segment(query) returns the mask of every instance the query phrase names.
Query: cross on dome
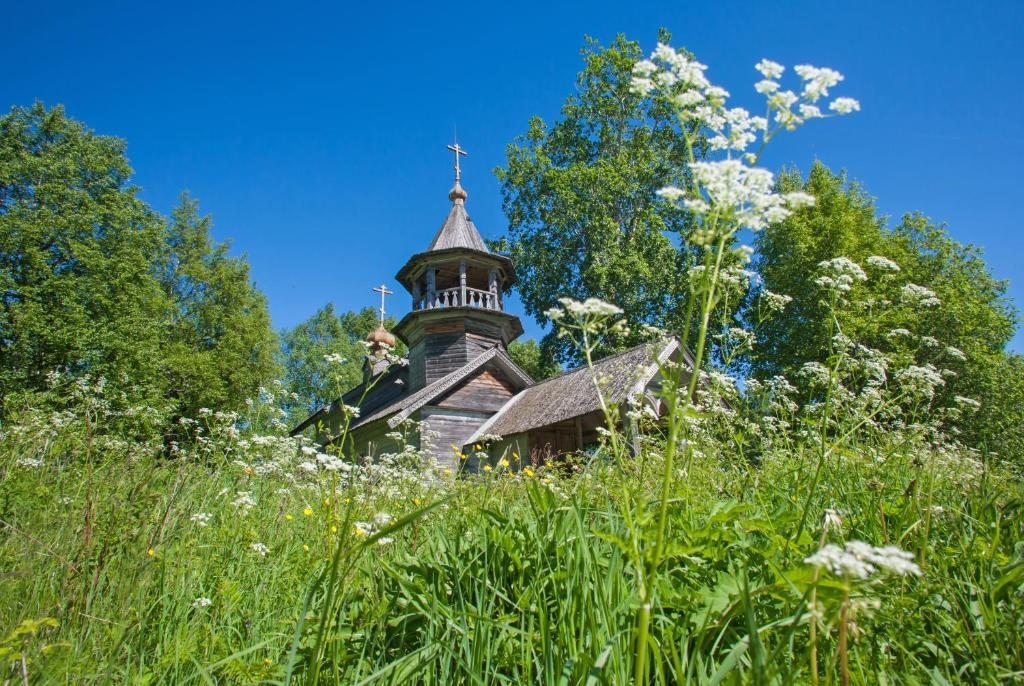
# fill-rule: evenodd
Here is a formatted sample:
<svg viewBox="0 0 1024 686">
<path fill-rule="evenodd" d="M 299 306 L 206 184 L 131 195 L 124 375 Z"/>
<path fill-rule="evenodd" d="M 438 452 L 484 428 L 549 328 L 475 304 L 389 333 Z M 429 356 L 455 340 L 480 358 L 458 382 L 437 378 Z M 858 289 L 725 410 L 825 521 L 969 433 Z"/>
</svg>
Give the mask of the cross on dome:
<svg viewBox="0 0 1024 686">
<path fill-rule="evenodd" d="M 448 145 L 446 148 L 454 153 L 455 161 L 454 167 L 455 171 L 455 181 L 457 185 L 460 181 L 460 156 L 468 156 L 468 152 L 459 146 L 456 139 L 455 145 Z"/>
<path fill-rule="evenodd" d="M 393 294 L 393 291 L 387 288 L 385 284 L 382 284 L 378 287 L 372 288 L 372 291 L 380 293 L 380 302 L 379 313 L 380 326 L 384 327 L 385 309 L 385 296 L 388 295 Z"/>
</svg>

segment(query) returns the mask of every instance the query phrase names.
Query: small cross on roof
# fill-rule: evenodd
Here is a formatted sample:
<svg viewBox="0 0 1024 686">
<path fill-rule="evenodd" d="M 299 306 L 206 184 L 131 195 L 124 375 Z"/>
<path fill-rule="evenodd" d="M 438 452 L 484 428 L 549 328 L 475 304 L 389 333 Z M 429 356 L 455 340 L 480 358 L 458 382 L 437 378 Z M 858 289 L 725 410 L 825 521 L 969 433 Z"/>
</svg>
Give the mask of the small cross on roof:
<svg viewBox="0 0 1024 686">
<path fill-rule="evenodd" d="M 388 295 L 393 294 L 393 291 L 387 288 L 385 284 L 381 284 L 380 286 L 372 288 L 372 291 L 379 293 L 381 301 L 379 310 L 380 324 L 383 328 L 385 313 L 385 296 Z"/>
<path fill-rule="evenodd" d="M 455 157 L 455 163 L 454 167 L 455 171 L 455 181 L 460 182 L 460 156 L 468 156 L 468 152 L 459 146 L 456 139 L 455 145 L 448 145 L 447 149 L 453 152 Z"/>
</svg>

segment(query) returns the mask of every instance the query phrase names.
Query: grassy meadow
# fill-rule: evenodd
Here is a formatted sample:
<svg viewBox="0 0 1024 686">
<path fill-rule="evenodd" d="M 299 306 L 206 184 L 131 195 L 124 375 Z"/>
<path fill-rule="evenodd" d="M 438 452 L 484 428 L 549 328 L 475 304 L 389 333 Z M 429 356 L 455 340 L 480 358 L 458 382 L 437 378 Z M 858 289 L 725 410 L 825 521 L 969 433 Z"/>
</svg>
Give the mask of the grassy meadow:
<svg viewBox="0 0 1024 686">
<path fill-rule="evenodd" d="M 193 443 L 169 460 L 156 447 L 103 433 L 93 407 L 47 415 L 33 410 L 5 431 L 0 464 L 0 624 L 4 629 L 0 655 L 7 683 L 630 683 L 638 651 L 634 628 L 641 583 L 656 583 L 649 640 L 651 683 L 815 683 L 834 683 L 845 677 L 856 683 L 1010 683 L 1023 677 L 1024 555 L 1019 478 L 996 460 L 883 432 L 835 450 L 823 461 L 813 439 L 780 442 L 753 458 L 740 459 L 725 440 L 691 447 L 670 478 L 666 551 L 654 574 L 645 572 L 663 472 L 664 436 L 648 438 L 638 459 L 615 453 L 613 440 L 590 457 L 554 469 L 497 463 L 488 475 L 459 478 L 420 465 L 412 451 L 372 465 L 348 465 L 279 435 L 236 432 L 232 415 L 207 415 L 190 426 Z M 850 581 L 804 562 L 823 545 L 851 540 L 908 550 L 921 573 Z"/>
</svg>

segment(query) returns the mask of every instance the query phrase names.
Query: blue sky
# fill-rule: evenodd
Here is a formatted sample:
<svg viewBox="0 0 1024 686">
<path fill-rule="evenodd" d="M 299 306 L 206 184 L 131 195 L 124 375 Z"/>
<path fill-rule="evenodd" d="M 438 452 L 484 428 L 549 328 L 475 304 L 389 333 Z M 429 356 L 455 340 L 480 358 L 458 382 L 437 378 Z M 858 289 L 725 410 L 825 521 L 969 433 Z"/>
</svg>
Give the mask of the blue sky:
<svg viewBox="0 0 1024 686">
<path fill-rule="evenodd" d="M 809 125 L 771 150 L 766 164 L 806 169 L 815 158 L 860 180 L 890 217 L 915 209 L 947 225 L 957 239 L 982 245 L 995 275 L 1010 280 L 1013 300 L 1024 304 L 1024 239 L 1019 225 L 1024 144 L 1024 57 L 1018 40 L 1024 26 L 1024 3 L 874 3 L 612 2 L 593 0 L 583 3 L 261 3 L 13 3 L 4 9 L 5 34 L 0 46 L 0 109 L 37 100 L 59 104 L 96 131 L 125 138 L 142 194 L 156 209 L 168 213 L 182 189 L 191 191 L 214 218 L 216 233 L 249 257 L 257 284 L 267 293 L 276 326 L 293 326 L 330 300 L 343 310 L 375 304 L 370 288 L 383 280 L 400 293 L 389 309 L 401 316 L 410 303 L 393 276 L 409 255 L 425 248 L 447 212 L 452 163 L 445 149 L 455 126 L 470 155 L 463 167 L 469 210 L 485 237 L 496 237 L 506 229 L 493 168 L 504 161 L 504 148 L 535 113 L 551 120 L 574 85 L 584 34 L 609 42 L 619 31 L 651 50 L 661 25 L 709 66 L 709 77 L 732 91 L 738 104 L 755 104 L 753 64 L 764 56 L 789 65 L 806 62 L 836 68 L 847 76 L 838 93 L 858 98 L 864 110 L 856 116 Z M 1018 334 L 1011 347 L 1024 351 L 1024 334 Z"/>
</svg>

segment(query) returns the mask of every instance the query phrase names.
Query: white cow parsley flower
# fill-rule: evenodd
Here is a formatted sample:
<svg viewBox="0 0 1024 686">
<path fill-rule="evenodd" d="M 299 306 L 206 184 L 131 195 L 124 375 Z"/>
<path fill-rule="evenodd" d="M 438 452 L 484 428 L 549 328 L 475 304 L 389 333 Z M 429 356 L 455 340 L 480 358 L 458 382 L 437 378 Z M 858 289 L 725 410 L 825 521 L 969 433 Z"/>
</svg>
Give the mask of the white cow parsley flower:
<svg viewBox="0 0 1024 686">
<path fill-rule="evenodd" d="M 898 272 L 901 270 L 897 263 L 886 257 L 877 255 L 866 257 L 865 262 L 870 266 L 883 271 Z"/>
<path fill-rule="evenodd" d="M 901 575 L 920 575 L 921 571 L 917 564 L 913 562 L 913 554 L 893 546 L 875 547 L 860 541 L 850 541 L 842 548 L 833 544 L 828 544 L 812 555 L 805 559 L 806 563 L 823 568 L 836 576 L 854 580 L 865 580 L 879 572 Z"/>
</svg>

